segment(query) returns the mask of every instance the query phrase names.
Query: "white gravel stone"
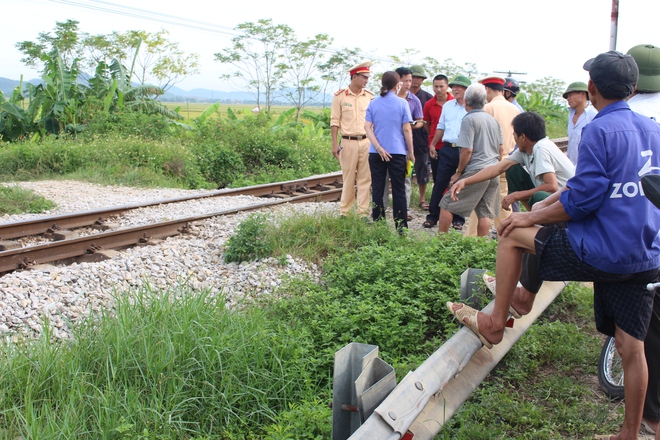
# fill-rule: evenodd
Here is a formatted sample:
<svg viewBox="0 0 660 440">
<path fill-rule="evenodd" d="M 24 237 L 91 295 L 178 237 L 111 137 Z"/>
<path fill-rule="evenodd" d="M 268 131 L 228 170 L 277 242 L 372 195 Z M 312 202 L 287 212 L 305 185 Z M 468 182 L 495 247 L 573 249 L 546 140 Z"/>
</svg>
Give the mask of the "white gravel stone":
<svg viewBox="0 0 660 440">
<path fill-rule="evenodd" d="M 273 258 L 238 264 L 224 263 L 222 251 L 226 240 L 232 235 L 235 227 L 252 213 L 241 213 L 235 215 L 216 217 L 194 223 L 191 234 L 167 238 L 157 245 L 133 247 L 122 251 L 114 258 L 96 263 L 84 263 L 11 273 L 0 277 L 0 333 L 24 333 L 32 337 L 43 331 L 44 318 L 48 319 L 55 338 L 71 338 L 70 327 L 88 316 L 91 311 L 113 308 L 115 294 L 145 287 L 163 289 L 187 286 L 197 290 L 208 289 L 212 295 L 226 295 L 227 307 L 233 308 L 254 297 L 272 294 L 282 283 L 283 279 L 306 276 L 318 282 L 320 274 L 319 267 L 287 256 L 283 265 Z M 42 215 L 53 215 L 176 197 L 203 192 L 171 189 L 148 190 L 116 186 L 106 186 L 69 181 L 42 181 L 38 182 L 20 182 L 20 186 L 31 189 L 58 204 L 58 208 Z M 263 202 L 263 199 L 245 196 L 216 197 L 182 203 L 167 204 L 136 210 L 111 221 L 123 228 L 207 213 Z M 276 216 L 324 212 L 338 213 L 336 203 L 306 203 L 273 207 L 268 210 Z M 18 221 L 41 216 L 39 215 L 0 216 L 0 222 Z M 29 239 L 23 245 L 35 244 L 39 240 Z M 92 232 L 81 230 L 81 235 Z"/>
</svg>

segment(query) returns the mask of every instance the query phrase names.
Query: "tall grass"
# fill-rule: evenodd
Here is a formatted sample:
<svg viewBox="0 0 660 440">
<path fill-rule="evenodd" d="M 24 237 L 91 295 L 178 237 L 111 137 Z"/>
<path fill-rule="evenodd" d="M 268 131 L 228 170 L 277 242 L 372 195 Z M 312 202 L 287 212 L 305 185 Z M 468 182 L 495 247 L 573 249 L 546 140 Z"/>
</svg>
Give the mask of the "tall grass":
<svg viewBox="0 0 660 440">
<path fill-rule="evenodd" d="M 76 330 L 73 342 L 51 344 L 47 333 L 35 344 L 28 343 L 9 346 L 0 364 L 0 431 L 2 438 L 124 438 L 135 438 L 148 432 L 147 438 L 192 438 L 203 435 L 212 438 L 227 438 L 272 422 L 279 411 L 309 395 L 311 380 L 307 357 L 311 348 L 308 342 L 284 328 L 273 327 L 263 317 L 263 312 L 255 308 L 240 312 L 230 312 L 224 306 L 224 299 L 186 291 L 157 293 L 144 290 L 130 296 L 119 297 L 114 313 L 104 313 Z"/>
</svg>

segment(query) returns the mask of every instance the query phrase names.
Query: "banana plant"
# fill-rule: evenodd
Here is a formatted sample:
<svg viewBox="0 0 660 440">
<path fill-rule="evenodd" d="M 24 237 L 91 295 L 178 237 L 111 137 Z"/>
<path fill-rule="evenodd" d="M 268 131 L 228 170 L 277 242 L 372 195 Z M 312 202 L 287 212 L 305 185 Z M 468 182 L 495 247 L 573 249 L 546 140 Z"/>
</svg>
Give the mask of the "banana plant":
<svg viewBox="0 0 660 440">
<path fill-rule="evenodd" d="M 39 122 L 41 109 L 45 96 L 41 95 L 35 96 L 29 96 L 28 104 L 26 110 L 24 107 L 25 98 L 22 93 L 23 87 L 23 80 L 22 75 L 19 85 L 15 87 L 11 96 L 8 100 L 0 90 L 0 139 L 11 142 L 21 140 L 32 133 L 43 136 L 44 132 L 43 126 Z"/>
</svg>

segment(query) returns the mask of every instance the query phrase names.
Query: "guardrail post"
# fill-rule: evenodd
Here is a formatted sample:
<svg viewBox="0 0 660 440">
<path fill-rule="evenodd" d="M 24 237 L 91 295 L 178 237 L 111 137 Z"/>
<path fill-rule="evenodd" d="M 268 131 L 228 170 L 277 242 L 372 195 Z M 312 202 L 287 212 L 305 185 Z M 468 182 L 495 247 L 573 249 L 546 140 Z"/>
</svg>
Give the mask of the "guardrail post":
<svg viewBox="0 0 660 440">
<path fill-rule="evenodd" d="M 358 343 L 351 343 L 335 353 L 333 384 L 333 397 L 332 412 L 333 416 L 332 435 L 332 440 L 347 440 L 364 421 L 370 417 L 374 410 L 390 393 L 396 387 L 395 369 L 378 357 L 378 346 Z"/>
</svg>

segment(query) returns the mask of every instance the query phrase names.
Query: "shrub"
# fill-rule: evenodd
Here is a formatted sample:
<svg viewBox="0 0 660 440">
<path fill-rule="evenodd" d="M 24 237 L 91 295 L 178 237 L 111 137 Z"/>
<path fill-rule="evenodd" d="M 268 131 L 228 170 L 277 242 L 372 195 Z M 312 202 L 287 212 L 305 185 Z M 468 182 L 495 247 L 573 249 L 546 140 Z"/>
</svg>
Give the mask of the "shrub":
<svg viewBox="0 0 660 440">
<path fill-rule="evenodd" d="M 265 232 L 268 216 L 263 214 L 253 214 L 238 225 L 235 232 L 228 241 L 225 252 L 225 262 L 238 262 L 254 260 L 271 255 L 272 251 L 272 245 Z"/>
<path fill-rule="evenodd" d="M 146 114 L 140 111 L 124 110 L 124 111 L 109 113 L 110 112 L 99 111 L 87 122 L 83 136 L 90 137 L 101 135 L 115 134 L 127 136 L 136 136 L 147 139 L 161 139 L 170 136 L 178 131 L 175 125 L 172 124 L 170 119 L 160 114 Z"/>
</svg>

